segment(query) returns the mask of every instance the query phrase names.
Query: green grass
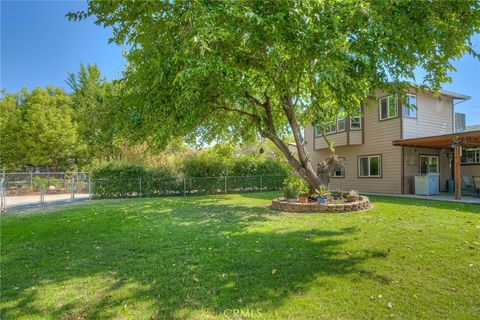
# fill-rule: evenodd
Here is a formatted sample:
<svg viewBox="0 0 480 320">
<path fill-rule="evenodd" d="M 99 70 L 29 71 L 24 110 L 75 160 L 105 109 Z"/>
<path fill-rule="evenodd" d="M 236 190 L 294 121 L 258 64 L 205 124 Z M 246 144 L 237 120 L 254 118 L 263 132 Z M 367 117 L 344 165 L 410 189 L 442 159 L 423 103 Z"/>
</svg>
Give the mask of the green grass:
<svg viewBox="0 0 480 320">
<path fill-rule="evenodd" d="M 385 318 L 406 319 L 478 319 L 480 311 L 480 206 L 393 198 L 373 198 L 374 208 L 366 212 L 342 214 L 299 214 L 274 212 L 265 207 L 275 193 L 201 197 L 95 201 L 89 204 L 59 207 L 46 212 L 7 214 L 1 217 L 1 303 L 2 319 L 188 319 L 231 318 L 235 309 L 259 319 L 374 319 Z"/>
</svg>

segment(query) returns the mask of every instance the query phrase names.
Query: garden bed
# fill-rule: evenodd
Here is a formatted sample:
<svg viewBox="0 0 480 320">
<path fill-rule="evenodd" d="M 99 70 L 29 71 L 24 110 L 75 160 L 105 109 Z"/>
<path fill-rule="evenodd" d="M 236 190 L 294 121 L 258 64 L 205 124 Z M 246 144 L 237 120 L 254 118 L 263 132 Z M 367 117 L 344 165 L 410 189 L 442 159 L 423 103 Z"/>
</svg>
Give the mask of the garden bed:
<svg viewBox="0 0 480 320">
<path fill-rule="evenodd" d="M 317 202 L 309 202 L 305 203 L 295 202 L 289 202 L 285 199 L 279 198 L 273 200 L 270 206 L 271 209 L 288 212 L 308 212 L 312 213 L 321 212 L 351 212 L 365 210 L 370 208 L 371 204 L 368 197 L 364 196 L 359 196 L 357 200 L 358 201 L 339 203 L 321 204 Z"/>
</svg>

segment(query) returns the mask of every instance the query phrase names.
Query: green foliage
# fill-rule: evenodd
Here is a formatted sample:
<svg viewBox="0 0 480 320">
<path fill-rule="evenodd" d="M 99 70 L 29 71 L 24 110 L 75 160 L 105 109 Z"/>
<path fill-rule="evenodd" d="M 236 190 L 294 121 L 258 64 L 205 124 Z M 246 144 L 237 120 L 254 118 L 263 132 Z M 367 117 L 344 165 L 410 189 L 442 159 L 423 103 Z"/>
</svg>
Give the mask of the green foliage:
<svg viewBox="0 0 480 320">
<path fill-rule="evenodd" d="M 184 160 L 182 170 L 186 177 L 201 177 L 224 176 L 246 176 L 275 175 L 288 175 L 291 171 L 285 162 L 272 158 L 249 155 L 233 156 L 235 155 L 223 156 L 214 149 L 210 150 L 201 151 Z"/>
<path fill-rule="evenodd" d="M 228 175 L 229 171 L 230 163 L 231 158 L 223 156 L 214 151 L 201 151 L 194 154 L 187 158 L 183 161 L 182 170 L 186 177 L 205 177 L 220 176 L 224 176 Z"/>
<path fill-rule="evenodd" d="M 288 199 L 290 199 L 297 198 L 300 194 L 307 193 L 308 191 L 308 186 L 305 181 L 305 180 L 297 176 L 291 176 L 287 177 L 284 181 L 283 185 L 283 189 L 284 197 Z"/>
<path fill-rule="evenodd" d="M 219 145 L 193 154 L 186 158 L 158 164 L 152 169 L 141 165 L 118 162 L 100 163 L 91 168 L 94 185 L 93 191 L 96 198 L 107 198 L 140 197 L 140 191 L 142 196 L 157 196 L 195 194 L 205 194 L 228 193 L 278 190 L 283 182 L 284 177 L 290 173 L 289 167 L 284 162 L 271 158 L 246 155 L 237 157 L 232 146 Z M 179 166 L 179 170 L 171 164 L 176 162 Z"/>
<path fill-rule="evenodd" d="M 139 196 L 140 192 L 145 195 L 154 195 L 155 191 L 155 187 L 167 180 L 176 180 L 175 172 L 172 168 L 167 166 L 154 168 L 148 168 L 138 165 L 119 163 L 109 163 L 92 169 L 92 178 L 94 181 L 93 193 L 96 198 L 119 198 Z"/>
<path fill-rule="evenodd" d="M 53 87 L 47 87 L 46 89 L 36 88 L 29 93 L 25 88 L 20 94 L 4 94 L 0 101 L 0 106 L 2 114 L 2 119 L 0 126 L 2 141 L 0 145 L 1 165 L 9 169 L 20 168 L 27 165 L 38 166 L 50 166 L 56 169 L 64 168 L 70 166 L 69 161 L 81 157 L 86 147 L 79 138 L 75 121 L 74 111 L 71 107 L 72 102 L 70 96 L 61 89 Z"/>
<path fill-rule="evenodd" d="M 62 179 L 51 177 L 44 177 L 36 176 L 32 178 L 32 184 L 33 190 L 31 191 L 38 191 L 48 189 L 48 187 L 53 186 L 57 189 L 61 189 L 65 187 L 65 184 Z"/>
<path fill-rule="evenodd" d="M 336 117 L 342 108 L 348 114 L 357 112 L 358 105 L 377 88 L 396 92 L 406 88 L 408 84 L 400 79 L 412 79 L 416 66 L 425 69 L 425 83 L 437 91 L 442 83 L 451 80 L 447 73 L 455 70 L 450 61 L 468 52 L 476 55 L 469 40 L 480 28 L 480 4 L 477 0 L 451 1 L 308 1 L 301 0 L 279 1 L 186 1 L 146 2 L 93 0 L 88 2 L 88 11 L 67 14 L 70 19 L 83 19 L 94 15 L 97 24 L 114 28 L 112 41 L 130 48 L 126 56 L 128 61 L 125 77 L 126 103 L 115 106 L 122 128 L 133 141 L 148 141 L 163 146 L 172 137 L 189 135 L 191 141 L 236 140 L 247 141 L 255 138 L 259 130 L 284 138 L 292 131 L 285 112 L 287 103 L 294 104 L 294 114 L 303 127 L 319 118 L 323 122 Z M 275 131 L 264 120 L 269 116 L 262 104 L 253 103 L 249 96 L 270 103 Z"/>
<path fill-rule="evenodd" d="M 327 198 L 331 196 L 331 193 L 329 191 L 327 186 L 323 185 L 321 185 L 318 190 L 319 194 L 320 197 L 323 198 Z"/>
<path fill-rule="evenodd" d="M 108 82 L 101 74 L 100 70 L 97 65 L 86 65 L 81 64 L 79 73 L 68 73 L 67 84 L 73 89 L 72 99 L 73 101 L 72 106 L 75 111 L 75 118 L 78 124 L 78 134 L 88 147 L 83 163 L 88 163 L 93 159 L 110 158 L 118 151 L 119 143 L 114 124 L 115 122 L 114 105 L 118 104 L 119 86 L 116 82 Z"/>
</svg>

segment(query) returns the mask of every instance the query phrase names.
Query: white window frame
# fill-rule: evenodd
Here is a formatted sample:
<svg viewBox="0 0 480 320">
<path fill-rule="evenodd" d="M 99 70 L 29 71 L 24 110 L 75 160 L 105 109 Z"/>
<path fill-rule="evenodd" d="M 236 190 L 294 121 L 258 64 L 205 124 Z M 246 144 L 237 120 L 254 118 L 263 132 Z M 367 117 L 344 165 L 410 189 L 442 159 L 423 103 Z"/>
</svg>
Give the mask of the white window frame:
<svg viewBox="0 0 480 320">
<path fill-rule="evenodd" d="M 423 173 L 421 171 L 422 158 L 427 158 L 427 171 L 429 171 L 430 166 L 431 164 L 431 160 L 432 158 L 436 158 L 436 172 L 432 172 L 433 173 L 439 173 L 440 168 L 439 164 L 439 160 L 440 160 L 438 155 L 420 155 L 419 167 L 419 173 Z M 431 172 L 425 172 L 427 173 L 431 173 Z"/>
<path fill-rule="evenodd" d="M 461 164 L 480 164 L 480 148 L 464 148 L 466 149 L 462 150 Z M 473 162 L 471 162 L 465 161 L 466 156 L 467 152 L 473 152 Z"/>
<path fill-rule="evenodd" d="M 417 118 L 418 110 L 418 103 L 417 96 L 414 94 L 407 94 L 407 103 L 410 104 L 411 98 L 414 97 L 415 97 L 415 108 L 411 108 L 408 106 L 407 105 L 403 106 L 404 116 L 410 118 Z M 414 115 L 411 114 L 414 113 Z"/>
<path fill-rule="evenodd" d="M 323 131 L 325 135 L 333 134 L 337 132 L 337 123 L 335 122 L 333 122 L 329 121 L 331 122 L 326 122 L 323 126 Z M 316 125 L 315 128 L 315 133 L 316 137 L 318 137 L 322 136 L 322 132 L 320 130 L 320 125 Z M 333 130 L 329 130 L 327 129 L 332 129 L 333 127 Z"/>
<path fill-rule="evenodd" d="M 379 118 L 382 122 L 382 120 L 386 120 L 398 117 L 398 96 L 394 94 L 395 95 L 391 95 L 383 97 L 379 99 Z M 391 115 L 390 112 L 390 97 L 394 96 L 396 108 L 395 109 L 396 111 L 394 115 Z M 387 104 L 387 114 L 385 118 L 382 118 L 382 101 L 385 100 L 386 98 Z"/>
<path fill-rule="evenodd" d="M 362 121 L 361 110 L 361 106 L 359 106 L 359 109 L 360 115 L 352 116 L 350 116 L 350 130 L 361 130 L 362 128 Z M 358 119 L 358 127 L 352 127 L 353 119 Z"/>
<path fill-rule="evenodd" d="M 340 170 L 336 170 L 332 172 L 332 178 L 343 178 L 345 177 L 345 173 L 344 169 L 338 169 Z M 340 175 L 337 175 L 337 172 L 340 172 Z"/>
<path fill-rule="evenodd" d="M 358 177 L 363 178 L 371 178 L 369 177 L 376 178 L 381 178 L 382 176 L 382 156 L 380 155 L 370 155 L 368 156 L 359 156 L 357 162 L 358 160 L 357 167 L 358 173 Z M 378 166 L 378 175 L 371 175 L 371 159 L 373 158 L 377 158 L 379 159 Z M 368 158 L 367 164 L 368 162 L 368 175 L 361 175 L 360 164 L 361 166 L 361 159 L 365 159 L 363 158 Z"/>
</svg>

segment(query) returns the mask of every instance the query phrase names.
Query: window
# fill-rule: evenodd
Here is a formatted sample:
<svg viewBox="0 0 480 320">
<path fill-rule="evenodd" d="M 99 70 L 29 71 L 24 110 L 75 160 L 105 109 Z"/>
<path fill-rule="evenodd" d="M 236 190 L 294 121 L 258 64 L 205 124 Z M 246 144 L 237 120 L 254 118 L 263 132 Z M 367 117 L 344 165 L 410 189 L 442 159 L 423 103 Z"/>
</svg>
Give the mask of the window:
<svg viewBox="0 0 480 320">
<path fill-rule="evenodd" d="M 373 156 L 363 156 L 358 158 L 358 169 L 359 177 L 381 177 L 381 157 L 380 155 L 377 155 Z"/>
<path fill-rule="evenodd" d="M 356 115 L 357 116 L 350 116 L 350 130 L 357 130 L 361 129 L 361 115 Z M 359 106 L 359 110 L 360 114 L 361 114 L 361 106 Z"/>
<path fill-rule="evenodd" d="M 431 173 L 438 173 L 439 171 L 439 157 L 437 156 L 420 156 L 420 173 L 424 174 Z"/>
<path fill-rule="evenodd" d="M 407 117 L 417 118 L 417 99 L 416 95 L 410 94 L 408 94 L 407 97 L 407 105 L 404 106 L 404 115 Z"/>
<path fill-rule="evenodd" d="M 337 130 L 337 124 L 334 122 L 328 122 L 323 126 L 323 130 L 325 134 L 325 135 L 335 133 Z M 321 136 L 322 134 L 321 130 L 320 129 L 320 125 L 316 125 L 315 128 L 315 135 L 317 136 Z"/>
<path fill-rule="evenodd" d="M 324 133 L 327 134 L 335 133 L 336 131 L 336 124 L 333 122 L 329 122 L 325 124 L 324 129 Z"/>
<path fill-rule="evenodd" d="M 344 171 L 343 169 L 339 169 L 334 171 L 333 170 L 332 177 L 344 177 Z"/>
<path fill-rule="evenodd" d="M 380 99 L 380 120 L 384 120 L 396 117 L 398 116 L 398 100 L 396 95 L 391 95 Z"/>
<path fill-rule="evenodd" d="M 339 118 L 337 121 L 337 132 L 341 132 L 345 131 L 345 118 Z"/>
<path fill-rule="evenodd" d="M 480 148 L 472 148 L 468 149 L 464 149 L 462 153 L 461 163 L 464 164 L 476 164 L 480 163 Z"/>
</svg>

